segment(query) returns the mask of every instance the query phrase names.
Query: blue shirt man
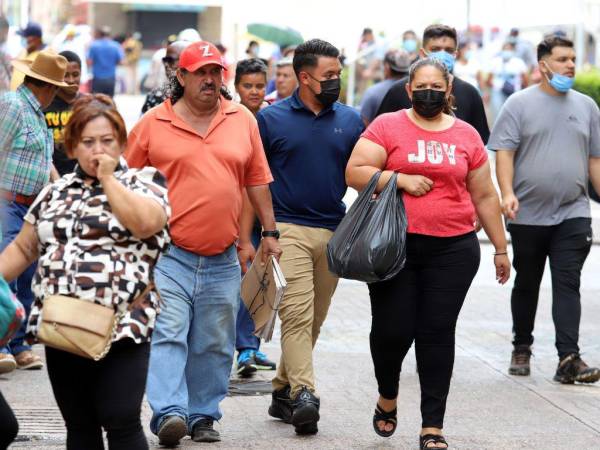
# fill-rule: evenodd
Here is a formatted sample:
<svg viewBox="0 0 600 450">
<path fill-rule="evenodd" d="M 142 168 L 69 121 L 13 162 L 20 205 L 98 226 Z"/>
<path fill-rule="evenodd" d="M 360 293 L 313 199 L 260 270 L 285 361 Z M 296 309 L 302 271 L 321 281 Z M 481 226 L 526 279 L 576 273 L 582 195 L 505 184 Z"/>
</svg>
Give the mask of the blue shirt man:
<svg viewBox="0 0 600 450">
<path fill-rule="evenodd" d="M 287 289 L 280 306 L 282 356 L 273 385 L 274 390 L 269 415 L 293 424 L 297 434 L 315 434 L 318 430 L 320 399 L 316 396 L 312 361 L 312 351 L 325 318 L 337 283 L 337 278 L 329 272 L 327 265 L 326 248 L 331 235 L 345 214 L 345 207 L 342 200 L 347 188 L 345 181 L 345 168 L 355 144 L 364 128 L 359 114 L 351 108 L 336 102 L 339 95 L 341 67 L 338 49 L 325 41 L 314 39 L 299 45 L 294 54 L 293 65 L 299 86 L 292 96 L 259 112 L 257 118 L 265 152 L 275 181 L 270 185 L 282 252 L 280 264 L 287 281 Z M 241 237 L 240 246 L 247 239 Z"/>
<path fill-rule="evenodd" d="M 91 65 L 93 78 L 92 83 L 92 93 L 103 93 L 112 97 L 114 94 L 116 74 L 116 67 L 124 57 L 124 53 L 120 45 L 115 41 L 109 38 L 110 30 L 104 26 L 98 33 L 98 38 L 91 45 L 88 52 L 88 65 Z"/>
</svg>

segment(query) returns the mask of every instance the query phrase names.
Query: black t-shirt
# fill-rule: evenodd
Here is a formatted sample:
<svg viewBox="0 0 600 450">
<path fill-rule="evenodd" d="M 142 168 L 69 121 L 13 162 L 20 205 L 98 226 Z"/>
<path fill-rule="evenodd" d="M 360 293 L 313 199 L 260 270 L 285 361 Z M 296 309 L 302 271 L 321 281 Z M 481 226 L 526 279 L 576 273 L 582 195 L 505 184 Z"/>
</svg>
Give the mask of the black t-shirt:
<svg viewBox="0 0 600 450">
<path fill-rule="evenodd" d="M 53 163 L 56 169 L 61 176 L 67 173 L 72 173 L 77 162 L 75 159 L 69 159 L 65 152 L 63 143 L 64 143 L 63 131 L 71 116 L 72 112 L 72 104 L 68 103 L 57 95 L 52 102 L 44 111 L 45 118 L 48 128 L 52 131 L 54 142 Z"/>
<path fill-rule="evenodd" d="M 452 92 L 455 98 L 455 104 L 456 108 L 454 111 L 456 117 L 468 123 L 476 129 L 484 143 L 487 143 L 490 133 L 482 100 L 478 91 L 470 84 L 454 76 Z M 393 112 L 403 109 L 408 109 L 413 107 L 406 91 L 406 85 L 408 76 L 394 83 L 385 96 L 377 112 L 377 116 L 384 113 Z"/>
</svg>

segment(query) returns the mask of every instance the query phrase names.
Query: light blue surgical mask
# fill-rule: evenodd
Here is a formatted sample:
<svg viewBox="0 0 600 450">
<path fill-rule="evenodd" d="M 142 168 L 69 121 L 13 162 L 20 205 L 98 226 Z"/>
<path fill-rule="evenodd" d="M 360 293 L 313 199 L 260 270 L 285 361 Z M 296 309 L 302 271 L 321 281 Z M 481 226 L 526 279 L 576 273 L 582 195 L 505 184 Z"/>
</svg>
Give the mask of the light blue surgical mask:
<svg viewBox="0 0 600 450">
<path fill-rule="evenodd" d="M 403 47 L 408 53 L 412 53 L 416 51 L 417 49 L 417 41 L 413 39 L 408 39 L 403 41 Z"/>
<path fill-rule="evenodd" d="M 442 50 L 430 53 L 426 56 L 437 59 L 445 64 L 451 74 L 455 64 L 455 59 L 454 55 Z"/>
<path fill-rule="evenodd" d="M 546 75 L 549 81 L 549 83 L 557 92 L 562 93 L 567 93 L 572 87 L 574 83 L 574 78 L 552 72 L 547 64 L 545 64 L 548 69 L 552 74 L 552 78 L 550 78 Z"/>
<path fill-rule="evenodd" d="M 514 51 L 510 50 L 504 50 L 501 52 L 501 56 L 503 60 L 507 61 L 511 59 L 514 55 Z"/>
</svg>

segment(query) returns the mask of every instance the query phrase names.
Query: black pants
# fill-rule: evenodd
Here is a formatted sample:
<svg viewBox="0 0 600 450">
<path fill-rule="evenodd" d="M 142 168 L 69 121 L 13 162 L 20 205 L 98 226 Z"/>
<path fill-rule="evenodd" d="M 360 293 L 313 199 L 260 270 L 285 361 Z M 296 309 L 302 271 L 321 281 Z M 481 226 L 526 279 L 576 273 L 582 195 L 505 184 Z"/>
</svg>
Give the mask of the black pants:
<svg viewBox="0 0 600 450">
<path fill-rule="evenodd" d="M 369 285 L 372 310 L 372 325 L 370 337 L 371 351 L 380 395 L 389 400 L 397 397 L 400 372 L 403 359 L 414 341 L 421 388 L 421 404 L 422 426 L 442 428 L 454 361 L 455 345 L 455 328 L 458 316 L 468 290 L 479 266 L 480 258 L 480 247 L 474 232 L 462 236 L 443 238 L 411 234 L 407 235 L 407 258 L 405 267 L 394 279 Z"/>
<path fill-rule="evenodd" d="M 578 343 L 581 308 L 579 287 L 582 267 L 589 253 L 592 243 L 591 218 L 575 218 L 566 220 L 558 225 L 551 226 L 509 225 L 514 256 L 513 265 L 516 271 L 516 276 L 511 298 L 514 340 L 515 345 L 531 345 L 534 339 L 533 332 L 539 294 L 539 288 L 543 275 L 546 259 L 549 258 L 552 282 L 553 303 L 552 312 L 556 335 L 556 347 L 560 358 L 579 351 Z"/>
<path fill-rule="evenodd" d="M 4 450 L 10 445 L 17 435 L 18 431 L 18 422 L 12 410 L 4 398 L 0 391 L 0 450 Z"/>
<path fill-rule="evenodd" d="M 115 89 L 115 85 L 116 81 L 115 78 L 92 78 L 92 93 L 100 93 L 105 94 L 111 97 L 115 96 L 114 95 Z"/>
<path fill-rule="evenodd" d="M 67 428 L 67 450 L 90 450 L 103 449 L 102 428 L 106 430 L 110 450 L 148 450 L 148 445 L 140 422 L 141 407 L 146 381 L 150 348 L 150 343 L 136 344 L 131 340 L 126 339 L 114 343 L 108 355 L 102 360 L 98 362 L 58 350 L 46 347 L 46 356 L 49 376 L 54 394 Z"/>
</svg>

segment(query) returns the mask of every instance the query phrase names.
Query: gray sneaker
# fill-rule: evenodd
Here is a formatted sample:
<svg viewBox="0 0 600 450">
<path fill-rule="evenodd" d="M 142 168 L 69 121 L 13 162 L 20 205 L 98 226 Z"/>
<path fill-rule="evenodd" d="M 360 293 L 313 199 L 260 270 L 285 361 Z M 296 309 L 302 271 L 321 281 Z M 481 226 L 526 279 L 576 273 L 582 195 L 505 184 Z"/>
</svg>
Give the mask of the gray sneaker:
<svg viewBox="0 0 600 450">
<path fill-rule="evenodd" d="M 512 354 L 511 361 L 509 369 L 509 374 L 519 376 L 530 376 L 530 359 L 532 354 L 531 349 L 529 345 L 515 345 Z"/>
<path fill-rule="evenodd" d="M 159 444 L 168 447 L 174 447 L 178 445 L 180 441 L 187 433 L 187 425 L 185 420 L 181 416 L 175 415 L 165 417 L 159 427 L 157 435 L 159 439 Z"/>
</svg>

